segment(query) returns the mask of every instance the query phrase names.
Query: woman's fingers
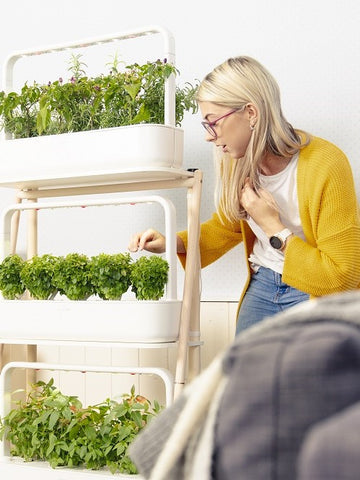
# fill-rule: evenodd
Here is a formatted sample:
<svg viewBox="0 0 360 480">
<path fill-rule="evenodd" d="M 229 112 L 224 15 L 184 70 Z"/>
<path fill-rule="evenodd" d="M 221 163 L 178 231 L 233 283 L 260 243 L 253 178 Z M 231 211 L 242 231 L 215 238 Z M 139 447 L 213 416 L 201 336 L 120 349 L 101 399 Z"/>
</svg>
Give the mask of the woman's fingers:
<svg viewBox="0 0 360 480">
<path fill-rule="evenodd" d="M 144 250 L 154 253 L 163 253 L 165 250 L 165 238 L 162 234 L 157 231 L 153 229 L 149 229 L 143 232 L 135 234 L 131 239 L 128 248 L 131 252 L 135 252 L 139 251 Z"/>
<path fill-rule="evenodd" d="M 134 252 L 138 251 L 139 247 L 139 242 L 141 237 L 141 233 L 137 233 L 132 236 L 128 245 L 128 249 L 129 251 Z"/>
</svg>

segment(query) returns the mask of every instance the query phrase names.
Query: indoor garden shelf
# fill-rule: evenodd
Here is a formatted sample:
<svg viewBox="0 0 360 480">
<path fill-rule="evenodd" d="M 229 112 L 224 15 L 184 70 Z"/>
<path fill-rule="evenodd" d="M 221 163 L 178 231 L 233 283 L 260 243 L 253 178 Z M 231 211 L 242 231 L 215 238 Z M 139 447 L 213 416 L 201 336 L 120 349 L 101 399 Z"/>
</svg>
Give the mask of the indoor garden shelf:
<svg viewBox="0 0 360 480">
<path fill-rule="evenodd" d="M 67 179 L 79 183 L 86 176 L 111 178 L 119 172 L 144 170 L 156 168 L 181 169 L 183 162 L 183 130 L 179 127 L 184 111 L 189 110 L 196 111 L 194 96 L 195 88 L 188 84 L 181 91 L 178 103 L 175 80 L 174 51 L 174 40 L 170 32 L 161 27 L 152 26 L 119 34 L 84 40 L 78 42 L 16 52 L 10 56 L 4 66 L 4 92 L 0 92 L 0 111 L 4 125 L 5 132 L 0 141 L 0 177 L 2 186 L 12 186 L 20 189 L 37 188 L 44 184 L 51 185 L 57 180 L 57 185 L 65 183 Z M 116 74 L 121 75 L 115 68 L 115 81 L 110 75 L 108 84 L 101 75 L 95 78 L 102 82 L 100 87 L 95 84 L 88 85 L 93 79 L 84 76 L 74 77 L 65 85 L 56 80 L 53 84 L 60 91 L 50 97 L 52 85 L 29 86 L 25 83 L 21 95 L 26 95 L 26 101 L 11 100 L 18 94 L 12 92 L 15 63 L 22 58 L 50 54 L 76 48 L 83 48 L 120 40 L 126 40 L 160 33 L 164 44 L 164 60 L 146 64 L 146 74 L 137 63 L 122 74 L 124 79 L 132 75 L 132 67 L 139 69 L 133 82 L 124 86 L 124 93 L 108 91 L 117 87 Z M 91 97 L 85 103 L 78 106 L 76 102 L 82 102 L 82 85 L 76 95 L 68 93 L 76 83 L 85 83 L 86 94 L 97 89 L 103 92 L 100 99 Z M 65 123 L 69 133 L 52 134 L 53 130 L 43 131 L 41 124 L 53 115 L 56 133 L 59 124 Z M 129 118 L 129 124 L 115 113 L 122 108 L 124 112 L 132 108 L 134 112 Z M 33 87 L 36 96 L 39 90 L 44 92 L 32 105 L 32 95 L 27 93 Z M 77 118 L 78 112 L 82 108 L 86 109 L 84 124 Z M 95 115 L 91 109 L 97 102 L 102 105 Z M 33 107 L 37 114 L 28 120 L 26 116 Z M 95 116 L 90 129 L 86 114 Z M 1 102 L 10 92 L 10 100 L 1 107 Z M 125 95 L 130 103 L 121 105 L 121 99 Z M 146 98 L 147 90 L 152 90 L 152 98 Z M 53 103 L 57 102 L 62 109 L 59 113 Z M 114 98 L 115 105 L 109 105 L 111 94 Z M 103 122 L 97 119 L 102 115 L 106 116 Z M 142 76 L 149 76 L 142 82 Z M 152 117 L 158 120 L 151 123 Z M 62 95 L 61 101 L 56 100 Z M 157 100 L 157 95 L 163 96 Z M 163 118 L 163 124 L 158 119 Z M 10 108 L 11 114 L 6 113 Z"/>
</svg>

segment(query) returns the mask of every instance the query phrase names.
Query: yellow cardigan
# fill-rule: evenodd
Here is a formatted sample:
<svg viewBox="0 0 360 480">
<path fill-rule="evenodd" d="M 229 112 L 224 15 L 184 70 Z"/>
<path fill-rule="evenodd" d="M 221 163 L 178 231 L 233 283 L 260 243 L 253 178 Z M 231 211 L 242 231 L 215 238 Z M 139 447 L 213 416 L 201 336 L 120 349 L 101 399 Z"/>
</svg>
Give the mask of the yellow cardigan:
<svg viewBox="0 0 360 480">
<path fill-rule="evenodd" d="M 291 286 L 316 297 L 338 292 L 360 288 L 360 218 L 353 177 L 350 165 L 344 153 L 334 145 L 318 137 L 312 137 L 310 143 L 300 151 L 297 174 L 297 190 L 301 222 L 305 237 L 305 241 L 295 235 L 290 239 L 285 252 L 283 275 L 283 281 Z M 216 212 L 211 219 L 201 224 L 200 241 L 201 267 L 205 267 L 219 258 L 239 243 L 244 241 L 245 253 L 247 260 L 253 248 L 255 237 L 246 221 L 231 223 L 227 221 L 222 222 Z M 250 281 L 250 267 L 248 262 L 248 278 L 240 299 L 240 303 Z M 187 231 L 178 233 L 187 248 Z M 180 255 L 179 259 L 185 266 L 186 254 Z"/>
</svg>

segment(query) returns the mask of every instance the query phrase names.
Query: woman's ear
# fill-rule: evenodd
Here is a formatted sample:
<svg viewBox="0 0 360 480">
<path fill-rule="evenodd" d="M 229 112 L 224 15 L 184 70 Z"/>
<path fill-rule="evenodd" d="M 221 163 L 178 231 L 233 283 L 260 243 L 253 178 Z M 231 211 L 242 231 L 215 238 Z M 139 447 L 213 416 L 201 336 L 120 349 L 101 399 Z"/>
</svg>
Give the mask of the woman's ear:
<svg viewBox="0 0 360 480">
<path fill-rule="evenodd" d="M 250 103 L 246 105 L 246 110 L 248 117 L 250 130 L 253 131 L 255 128 L 257 121 L 257 110 L 255 106 L 252 104 Z"/>
<path fill-rule="evenodd" d="M 258 115 L 257 108 L 252 103 L 248 103 L 246 106 L 246 111 L 248 115 L 248 118 L 251 124 L 256 123 Z"/>
</svg>

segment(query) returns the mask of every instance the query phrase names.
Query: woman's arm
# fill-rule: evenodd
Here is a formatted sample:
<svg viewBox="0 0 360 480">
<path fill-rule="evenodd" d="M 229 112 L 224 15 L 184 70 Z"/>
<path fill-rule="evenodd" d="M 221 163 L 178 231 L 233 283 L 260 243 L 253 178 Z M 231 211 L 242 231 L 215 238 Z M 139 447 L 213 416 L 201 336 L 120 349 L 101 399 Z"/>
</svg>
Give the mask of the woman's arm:
<svg viewBox="0 0 360 480">
<path fill-rule="evenodd" d="M 306 240 L 294 236 L 290 238 L 286 249 L 283 276 L 283 281 L 313 296 L 320 296 L 358 288 L 360 284 L 360 229 L 359 212 L 353 177 L 350 165 L 345 155 L 338 149 L 327 142 L 317 140 L 309 155 L 305 155 L 302 163 L 300 155 L 298 170 L 298 195 L 301 220 Z"/>
<path fill-rule="evenodd" d="M 228 221 L 222 216 L 216 213 L 214 213 L 211 219 L 201 224 L 200 229 L 200 240 L 199 244 L 200 248 L 201 266 L 203 268 L 217 260 L 223 255 L 242 241 L 241 226 L 240 222 L 232 223 Z M 182 241 L 185 251 L 184 253 L 178 255 L 183 266 L 185 266 L 186 261 L 187 237 L 187 231 L 178 232 L 178 236 Z"/>
</svg>

